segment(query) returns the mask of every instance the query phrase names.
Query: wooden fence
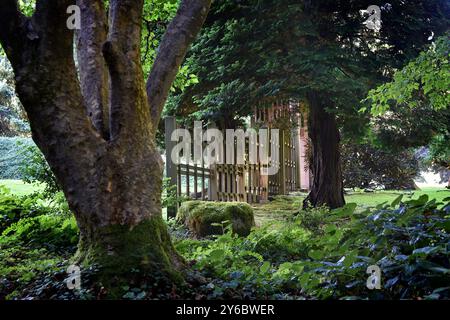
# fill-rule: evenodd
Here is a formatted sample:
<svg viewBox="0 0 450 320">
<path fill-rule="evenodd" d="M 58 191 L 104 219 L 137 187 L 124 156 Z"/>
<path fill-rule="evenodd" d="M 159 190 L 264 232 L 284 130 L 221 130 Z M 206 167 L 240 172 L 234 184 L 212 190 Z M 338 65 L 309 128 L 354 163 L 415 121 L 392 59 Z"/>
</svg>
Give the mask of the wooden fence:
<svg viewBox="0 0 450 320">
<path fill-rule="evenodd" d="M 274 144 L 278 157 L 272 155 L 272 148 L 266 148 L 269 162 L 263 163 L 260 158 L 260 149 L 261 145 L 258 134 L 256 141 L 246 138 L 245 147 L 244 164 L 218 164 L 206 165 L 202 156 L 200 162 L 184 159 L 184 163 L 175 164 L 171 158 L 172 150 L 178 142 L 171 140 L 172 132 L 178 128 L 174 117 L 167 117 L 165 121 L 166 141 L 166 175 L 170 180 L 170 185 L 177 185 L 177 193 L 178 197 L 186 196 L 192 199 L 212 201 L 242 201 L 250 203 L 256 203 L 268 201 L 271 196 L 282 195 L 305 188 L 305 182 L 310 180 L 309 173 L 304 164 L 305 151 L 304 140 L 305 131 L 303 123 L 296 127 L 282 128 L 279 132 L 279 138 L 277 142 L 270 134 L 268 141 Z M 274 120 L 287 116 L 292 117 L 292 107 L 288 104 L 280 104 L 281 106 L 276 105 L 264 112 L 256 112 L 251 124 L 262 128 L 274 129 L 276 125 Z M 250 163 L 248 151 L 251 143 L 256 144 L 255 150 L 258 155 L 256 163 Z M 278 171 L 275 175 L 262 175 L 263 170 L 267 170 L 269 166 L 277 167 Z M 168 208 L 168 216 L 173 217 L 176 212 L 176 208 Z M 234 155 L 238 154 L 236 141 L 234 147 Z M 226 142 L 224 141 L 223 149 L 226 154 Z M 202 143 L 203 149 L 207 143 Z"/>
</svg>

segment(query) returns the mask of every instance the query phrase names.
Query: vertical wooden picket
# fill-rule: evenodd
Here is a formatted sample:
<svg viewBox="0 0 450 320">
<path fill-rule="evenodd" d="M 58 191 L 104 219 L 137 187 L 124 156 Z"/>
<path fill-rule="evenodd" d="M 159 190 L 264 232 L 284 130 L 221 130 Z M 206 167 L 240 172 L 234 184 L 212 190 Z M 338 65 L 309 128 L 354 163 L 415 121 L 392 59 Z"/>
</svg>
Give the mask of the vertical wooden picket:
<svg viewBox="0 0 450 320">
<path fill-rule="evenodd" d="M 177 186 L 177 166 L 173 162 L 171 158 L 171 153 L 176 143 L 171 141 L 171 137 L 172 133 L 176 128 L 176 121 L 175 117 L 165 117 L 165 133 L 166 155 L 166 177 L 169 178 L 169 186 Z M 167 218 L 175 218 L 176 214 L 178 208 L 176 206 L 172 206 L 167 208 Z"/>
</svg>

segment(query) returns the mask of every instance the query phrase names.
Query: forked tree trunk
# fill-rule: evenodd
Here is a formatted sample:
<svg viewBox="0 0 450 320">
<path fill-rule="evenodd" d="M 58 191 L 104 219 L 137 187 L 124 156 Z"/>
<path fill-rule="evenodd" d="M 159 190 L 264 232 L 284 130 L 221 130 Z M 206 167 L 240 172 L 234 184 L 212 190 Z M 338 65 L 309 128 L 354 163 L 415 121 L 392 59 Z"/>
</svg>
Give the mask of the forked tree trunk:
<svg viewBox="0 0 450 320">
<path fill-rule="evenodd" d="M 311 141 L 313 182 L 311 190 L 308 196 L 304 201 L 304 207 L 306 208 L 310 206 L 317 207 L 325 205 L 331 208 L 336 208 L 341 207 L 345 204 L 343 188 L 343 181 L 341 165 L 339 145 L 340 141 L 340 135 L 334 115 L 326 111 L 326 106 L 317 93 L 312 93 L 308 95 L 309 109 L 309 136 Z"/>
<path fill-rule="evenodd" d="M 183 0 L 176 16 L 168 28 L 146 86 L 140 61 L 140 49 L 143 0 L 111 0 L 107 19 L 103 0 L 78 0 L 82 15 L 82 27 L 77 33 L 78 60 L 79 68 L 76 68 L 73 56 L 73 33 L 66 27 L 67 9 L 75 0 L 38 1 L 34 15 L 28 19 L 18 11 L 16 0 L 1 0 L 0 5 L 0 41 L 14 69 L 18 95 L 27 112 L 34 140 L 45 156 L 63 190 L 80 229 L 80 241 L 75 260 L 82 268 L 94 264 L 100 268 L 100 280 L 110 293 L 116 294 L 123 283 L 129 283 L 132 274 L 175 282 L 183 282 L 180 271 L 185 263 L 173 247 L 161 214 L 162 161 L 155 144 L 155 132 L 168 92 L 189 47 L 202 26 L 210 5 L 210 0 Z"/>
</svg>

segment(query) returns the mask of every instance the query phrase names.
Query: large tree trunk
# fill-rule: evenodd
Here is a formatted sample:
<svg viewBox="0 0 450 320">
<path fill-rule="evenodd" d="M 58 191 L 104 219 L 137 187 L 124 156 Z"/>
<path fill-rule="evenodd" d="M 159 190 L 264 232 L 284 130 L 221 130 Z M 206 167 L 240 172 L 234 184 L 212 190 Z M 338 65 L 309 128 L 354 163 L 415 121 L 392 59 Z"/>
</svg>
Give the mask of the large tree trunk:
<svg viewBox="0 0 450 320">
<path fill-rule="evenodd" d="M 140 60 L 140 49 L 143 0 L 110 0 L 109 19 L 105 18 L 104 0 L 77 0 L 82 12 L 82 28 L 77 32 L 78 70 L 73 59 L 73 34 L 66 26 L 66 9 L 74 0 L 37 1 L 36 11 L 32 18 L 25 17 L 18 10 L 16 0 L 1 0 L 0 5 L 0 41 L 14 68 L 18 95 L 28 114 L 34 140 L 45 156 L 63 190 L 80 229 L 80 241 L 75 260 L 82 268 L 95 264 L 100 269 L 99 278 L 111 295 L 120 294 L 121 284 L 130 282 L 134 270 L 139 270 L 138 277 L 149 277 L 178 283 L 183 281 L 180 271 L 184 265 L 183 259 L 174 250 L 161 214 L 162 161 L 155 144 L 155 131 L 169 90 L 190 44 L 201 28 L 210 5 L 210 0 L 183 0 L 179 10 L 162 42 L 157 59 L 146 88 Z"/>
<path fill-rule="evenodd" d="M 345 203 L 343 189 L 343 180 L 341 168 L 339 144 L 340 140 L 340 135 L 334 115 L 326 111 L 326 104 L 316 92 L 308 94 L 309 112 L 309 136 L 311 141 L 313 182 L 311 190 L 304 202 L 304 208 L 311 206 L 316 207 L 325 205 L 331 208 L 335 208 L 342 207 Z"/>
</svg>

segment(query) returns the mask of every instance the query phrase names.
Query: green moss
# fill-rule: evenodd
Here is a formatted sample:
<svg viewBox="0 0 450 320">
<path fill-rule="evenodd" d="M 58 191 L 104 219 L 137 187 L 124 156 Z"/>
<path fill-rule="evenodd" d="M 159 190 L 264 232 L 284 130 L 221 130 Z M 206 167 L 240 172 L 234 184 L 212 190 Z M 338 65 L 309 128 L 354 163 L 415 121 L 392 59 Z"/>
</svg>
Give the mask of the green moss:
<svg viewBox="0 0 450 320">
<path fill-rule="evenodd" d="M 177 215 L 177 222 L 185 224 L 198 236 L 202 237 L 214 234 L 222 234 L 224 229 L 220 226 L 216 226 L 211 224 L 220 224 L 226 221 L 231 222 L 233 232 L 242 236 L 247 236 L 250 232 L 255 223 L 254 220 L 253 208 L 246 203 L 234 202 L 214 202 L 190 201 L 182 204 Z"/>
<path fill-rule="evenodd" d="M 93 265 L 99 268 L 99 281 L 108 291 L 108 297 L 121 298 L 123 293 L 121 289 L 123 286 L 150 280 L 159 283 L 160 285 L 183 284 L 184 280 L 181 270 L 185 262 L 178 254 L 172 244 L 165 224 L 160 216 L 145 220 L 130 230 L 129 226 L 115 225 L 104 227 L 96 230 L 92 236 L 88 238 L 81 236 L 77 254 L 75 255 L 74 262 L 82 267 L 82 270 Z"/>
</svg>

